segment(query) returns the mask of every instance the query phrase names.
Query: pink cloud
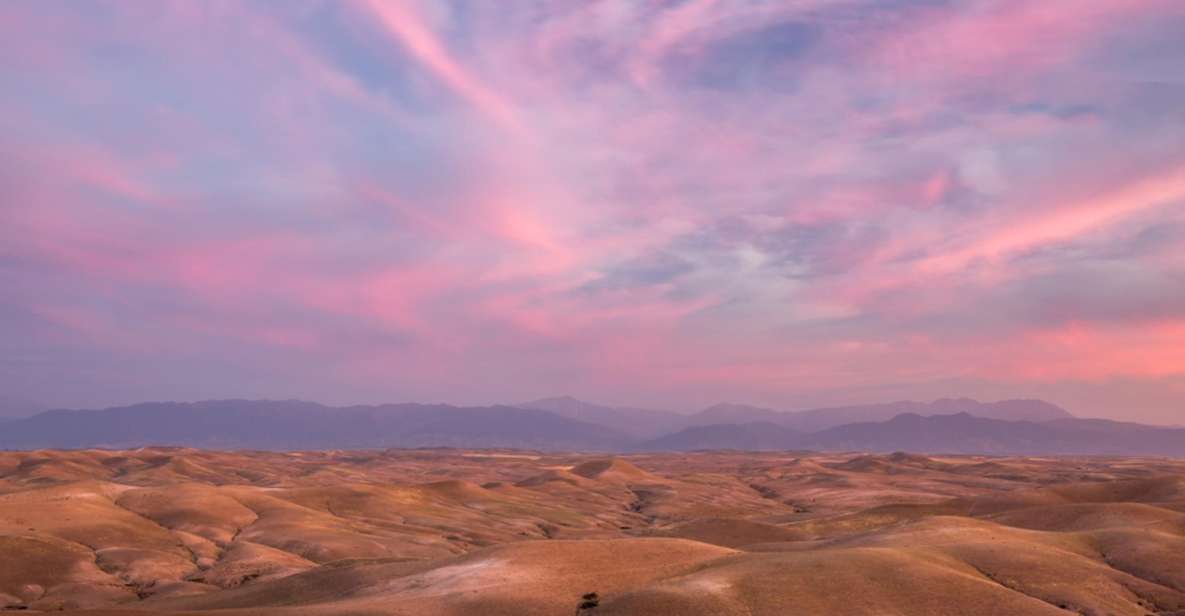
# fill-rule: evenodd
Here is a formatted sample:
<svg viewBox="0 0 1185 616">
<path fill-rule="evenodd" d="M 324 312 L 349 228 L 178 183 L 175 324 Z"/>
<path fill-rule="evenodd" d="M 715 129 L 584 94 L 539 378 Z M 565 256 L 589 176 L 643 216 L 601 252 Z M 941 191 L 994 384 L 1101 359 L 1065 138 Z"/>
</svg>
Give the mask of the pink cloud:
<svg viewBox="0 0 1185 616">
<path fill-rule="evenodd" d="M 999 223 L 978 238 L 951 251 L 930 257 L 921 263 L 922 270 L 929 272 L 947 272 L 964 267 L 976 259 L 996 259 L 1038 246 L 1069 240 L 1148 209 L 1168 206 L 1185 201 L 1185 166 L 1113 188 L 1098 196 L 1049 206 L 1024 208 L 1008 220 Z"/>
<path fill-rule="evenodd" d="M 542 376 L 658 398 L 750 391 L 788 401 L 798 392 L 963 378 L 1027 382 L 1183 374 L 1174 297 L 1151 284 L 1182 271 L 1175 229 L 1185 189 L 1173 96 L 1148 60 L 1127 80 L 1099 81 L 1174 48 L 1154 23 L 1178 10 L 1173 2 L 1099 1 L 1068 8 L 1037 2 L 927 4 L 857 14 L 832 2 L 575 3 L 532 10 L 521 5 L 482 5 L 433 21 L 425 4 L 372 1 L 343 5 L 112 5 L 99 29 L 62 7 L 5 9 L 47 32 L 14 33 L 0 48 L 46 61 L 42 73 L 0 65 L 27 86 L 4 100 L 3 193 L 17 197 L 0 209 L 5 270 L 34 316 L 128 357 L 160 351 L 152 337 L 166 331 L 169 343 L 198 350 L 225 343 L 259 361 L 261 371 L 306 360 L 324 390 L 422 391 L 442 399 L 475 382 L 473 397 L 532 393 Z M 1156 309 L 1128 305 L 1087 313 L 1051 293 L 1040 307 L 1025 302 L 1043 278 L 1084 272 L 1139 287 Z M 463 104 L 426 108 L 418 90 L 426 78 Z M 1147 253 L 1122 243 L 1145 227 L 1161 232 Z M 787 23 L 812 32 L 803 42 L 776 38 Z M 131 307 L 139 318 L 122 322 L 110 315 Z M 724 79 L 698 79 L 722 65 Z"/>
<path fill-rule="evenodd" d="M 1117 27 L 1125 20 L 1137 17 L 1155 17 L 1173 5 L 1163 0 L 1104 0 L 1075 5 L 1071 11 L 1056 3 L 1006 2 L 973 2 L 968 5 L 938 7 L 917 13 L 906 31 L 890 31 L 874 48 L 873 61 L 891 70 L 895 78 L 954 80 L 968 81 L 989 78 L 1008 78 L 1056 69 L 1073 61 L 1082 48 L 1096 42 L 1099 31 Z"/>
<path fill-rule="evenodd" d="M 366 5 L 378 18 L 387 33 L 400 42 L 403 47 L 426 68 L 456 93 L 498 124 L 516 133 L 523 130 L 512 105 L 503 97 L 483 84 L 460 64 L 453 59 L 448 51 L 409 4 L 385 2 L 370 0 Z"/>
</svg>

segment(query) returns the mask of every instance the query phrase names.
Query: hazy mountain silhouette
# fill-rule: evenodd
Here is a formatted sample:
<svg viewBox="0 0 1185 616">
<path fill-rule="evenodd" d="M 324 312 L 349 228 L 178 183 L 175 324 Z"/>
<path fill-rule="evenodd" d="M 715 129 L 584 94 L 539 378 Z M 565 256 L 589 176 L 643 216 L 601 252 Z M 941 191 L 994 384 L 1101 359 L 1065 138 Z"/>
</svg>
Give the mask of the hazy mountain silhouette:
<svg viewBox="0 0 1185 616">
<path fill-rule="evenodd" d="M 1058 419 L 1042 422 L 1005 420 L 976 417 L 966 413 L 925 417 L 914 413 L 906 413 L 883 422 L 854 423 L 836 427 L 805 436 L 799 442 L 800 447 L 812 449 L 883 452 L 896 451 L 1008 455 L 1034 454 L 1119 455 L 1185 455 L 1185 430 L 1093 419 Z"/>
<path fill-rule="evenodd" d="M 688 416 L 684 424 L 686 426 L 700 426 L 726 424 L 754 423 L 759 422 L 782 423 L 789 419 L 790 413 L 782 412 L 772 409 L 742 404 L 730 403 L 719 403 Z"/>
<path fill-rule="evenodd" d="M 884 421 L 905 413 L 913 413 L 924 416 L 945 415 L 964 412 L 979 417 L 1009 420 L 1045 421 L 1055 419 L 1074 418 L 1070 413 L 1057 406 L 1041 400 L 1009 400 L 986 403 L 967 398 L 947 398 L 928 402 L 902 401 L 897 402 L 822 408 L 799 411 L 783 411 L 751 405 L 732 403 L 720 403 L 683 417 L 682 427 L 765 422 L 776 424 L 804 432 L 812 432 L 850 423 Z M 598 424 L 591 414 L 584 419 Z"/>
<path fill-rule="evenodd" d="M 0 435 L 0 448 L 29 448 L 131 447 L 145 445 L 181 445 L 220 448 L 289 449 L 445 446 L 468 447 L 510 447 L 563 450 L 610 450 L 630 440 L 624 435 L 604 427 L 559 416 L 548 412 L 507 406 L 459 407 L 444 405 L 398 404 L 336 408 L 302 401 L 220 400 L 191 403 L 148 403 L 94 411 L 58 410 L 45 412 L 30 418 L 7 423 Z"/>
<path fill-rule="evenodd" d="M 636 438 L 653 438 L 680 428 L 686 425 L 686 416 L 673 412 L 631 407 L 614 407 L 587 402 L 568 396 L 560 396 L 541 399 L 514 405 L 523 408 L 547 411 L 564 417 L 604 426 Z"/>
<path fill-rule="evenodd" d="M 14 419 L 28 417 L 42 411 L 47 410 L 45 406 L 33 401 L 22 398 L 4 395 L 0 395 L 0 421 L 4 421 Z"/>
<path fill-rule="evenodd" d="M 685 451 L 711 449 L 730 449 L 758 451 L 796 449 L 804 435 L 797 431 L 777 424 L 766 422 L 754 422 L 739 424 L 717 424 L 689 427 L 678 432 L 642 443 L 636 448 L 643 451 Z"/>
<path fill-rule="evenodd" d="M 1008 400 L 986 403 L 967 398 L 945 398 L 929 402 L 900 401 L 888 403 L 822 408 L 789 413 L 776 421 L 802 431 L 816 431 L 851 423 L 885 421 L 902 414 L 910 413 L 925 416 L 945 415 L 965 413 L 978 417 L 1016 421 L 1043 421 L 1074 418 L 1069 412 L 1053 404 L 1039 400 Z"/>
<path fill-rule="evenodd" d="M 1045 454 L 1086 455 L 1146 455 L 1185 456 L 1185 429 L 1161 427 L 1104 420 L 1071 418 L 1042 421 L 1014 421 L 978 417 L 965 413 L 925 416 L 914 413 L 903 413 L 885 421 L 851 423 L 811 433 L 798 432 L 783 425 L 766 422 L 696 426 L 639 444 L 636 448 L 643 451 L 682 451 L 702 449 L 859 451 L 880 452 L 907 451 L 918 452 L 1006 455 Z"/>
<path fill-rule="evenodd" d="M 946 398 L 928 402 L 902 401 L 896 402 L 821 408 L 798 411 L 783 411 L 751 405 L 723 402 L 689 414 L 630 407 L 613 407 L 577 399 L 569 396 L 542 399 L 515 405 L 521 408 L 544 410 L 566 417 L 601 425 L 638 438 L 653 438 L 689 427 L 731 424 L 772 423 L 803 432 L 812 432 L 850 423 L 884 421 L 906 412 L 926 416 L 954 414 L 964 412 L 980 417 L 1010 420 L 1045 421 L 1055 419 L 1074 418 L 1069 412 L 1053 404 L 1039 400 L 1008 400 L 986 403 L 967 398 Z"/>
<path fill-rule="evenodd" d="M 1009 401 L 987 404 L 965 399 L 938 400 L 932 403 L 905 402 L 789 413 L 741 405 L 718 405 L 692 415 L 594 405 L 560 397 L 535 402 L 560 411 L 504 406 L 465 407 L 419 404 L 334 407 L 294 400 L 217 400 L 192 403 L 158 402 L 92 411 L 57 410 L 6 422 L 0 433 L 0 448 L 73 448 L 172 445 L 235 449 L 327 449 L 409 447 L 510 448 L 587 451 L 728 449 L 751 450 L 902 451 L 987 454 L 1092 454 L 1185 456 L 1185 429 L 1076 418 L 1057 407 L 1040 401 Z M 853 417 L 875 417 L 903 408 L 923 409 L 927 413 L 903 412 L 883 420 L 851 422 L 818 430 L 797 429 L 826 422 L 819 417 L 830 412 L 833 422 Z M 972 409 L 977 413 L 933 414 L 949 408 Z M 708 418 L 737 419 L 705 425 L 694 424 Z M 675 424 L 668 432 L 647 439 L 669 422 Z M 636 425 L 628 425 L 633 412 L 638 412 Z"/>
</svg>

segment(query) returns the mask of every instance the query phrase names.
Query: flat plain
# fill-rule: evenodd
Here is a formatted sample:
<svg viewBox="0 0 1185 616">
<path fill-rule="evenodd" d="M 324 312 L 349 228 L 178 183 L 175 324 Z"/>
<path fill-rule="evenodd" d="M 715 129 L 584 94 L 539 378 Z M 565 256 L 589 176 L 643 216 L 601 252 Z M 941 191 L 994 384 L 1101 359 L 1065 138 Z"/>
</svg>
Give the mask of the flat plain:
<svg viewBox="0 0 1185 616">
<path fill-rule="evenodd" d="M 278 452 L 145 448 L 125 451 L 96 450 L 0 452 L 0 607 L 9 610 L 83 610 L 95 614 L 191 613 L 305 615 L 699 614 L 1090 615 L 1185 615 L 1185 461 L 1153 458 L 939 456 L 727 451 L 618 456 L 452 449 Z"/>
</svg>

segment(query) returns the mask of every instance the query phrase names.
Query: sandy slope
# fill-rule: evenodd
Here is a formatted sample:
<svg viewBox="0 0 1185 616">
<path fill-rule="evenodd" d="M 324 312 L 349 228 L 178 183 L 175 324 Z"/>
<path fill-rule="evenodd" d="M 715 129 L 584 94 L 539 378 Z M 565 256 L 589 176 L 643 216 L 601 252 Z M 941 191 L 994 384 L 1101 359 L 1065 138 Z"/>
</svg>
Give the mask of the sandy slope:
<svg viewBox="0 0 1185 616">
<path fill-rule="evenodd" d="M 514 452 L 404 451 L 270 453 L 145 449 L 136 451 L 0 452 L 0 607 L 37 610 L 84 609 L 105 613 L 440 614 L 573 614 L 583 593 L 598 592 L 599 605 L 585 614 L 996 614 L 1185 615 L 1185 463 L 1152 459 L 1067 459 L 781 454 L 702 453 L 604 458 Z"/>
</svg>

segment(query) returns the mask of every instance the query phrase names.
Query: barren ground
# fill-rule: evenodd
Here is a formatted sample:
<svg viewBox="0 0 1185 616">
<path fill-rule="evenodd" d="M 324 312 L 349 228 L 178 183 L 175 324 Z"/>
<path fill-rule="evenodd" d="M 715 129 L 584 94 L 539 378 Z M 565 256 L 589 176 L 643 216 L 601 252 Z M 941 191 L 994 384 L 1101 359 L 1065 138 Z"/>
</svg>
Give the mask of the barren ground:
<svg viewBox="0 0 1185 616">
<path fill-rule="evenodd" d="M 129 451 L 0 452 L 0 607 L 10 610 L 91 610 L 104 613 L 174 612 L 451 615 L 574 614 L 584 593 L 597 592 L 598 606 L 582 612 L 591 615 L 654 614 L 1162 615 L 1185 614 L 1185 461 L 1122 458 L 989 458 L 726 452 L 605 457 L 506 451 L 415 450 L 278 453 L 151 448 Z"/>
</svg>

